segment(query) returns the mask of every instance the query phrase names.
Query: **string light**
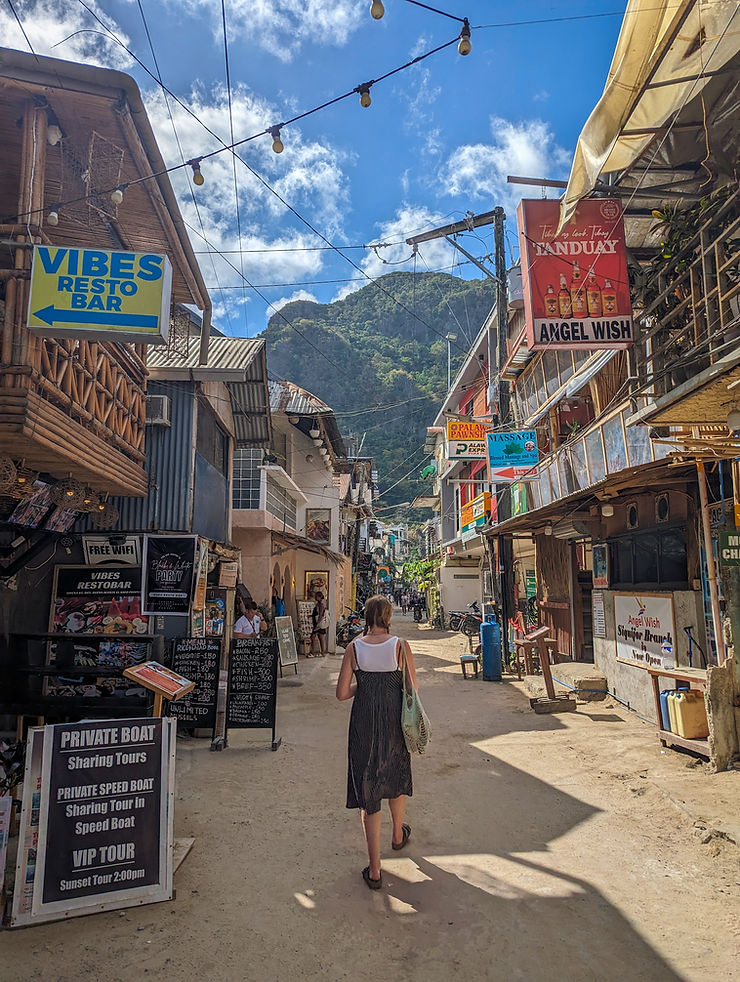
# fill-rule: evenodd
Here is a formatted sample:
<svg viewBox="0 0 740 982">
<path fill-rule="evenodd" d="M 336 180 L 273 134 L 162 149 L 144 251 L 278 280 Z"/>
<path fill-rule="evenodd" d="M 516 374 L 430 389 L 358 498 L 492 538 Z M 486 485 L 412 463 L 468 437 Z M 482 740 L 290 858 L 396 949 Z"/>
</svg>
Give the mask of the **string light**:
<svg viewBox="0 0 740 982">
<path fill-rule="evenodd" d="M 187 162 L 191 167 L 193 171 L 193 183 L 198 186 L 202 186 L 204 184 L 205 180 L 200 168 L 200 159 L 194 159 Z"/>
<path fill-rule="evenodd" d="M 385 11 L 383 3 L 379 0 L 372 0 L 370 7 L 370 13 L 373 18 L 377 20 L 381 19 L 384 15 Z"/>
<path fill-rule="evenodd" d="M 461 56 L 465 56 L 469 54 L 472 47 L 470 37 L 471 35 L 469 22 L 467 18 L 464 18 L 463 25 L 461 29 L 460 38 L 458 45 L 458 51 Z"/>
<path fill-rule="evenodd" d="M 111 202 L 115 205 L 120 205 L 123 201 L 124 194 L 122 188 L 118 187 L 111 192 L 110 198 Z"/>
<path fill-rule="evenodd" d="M 357 91 L 360 96 L 360 103 L 362 107 L 366 108 L 370 107 L 372 101 L 370 93 L 370 87 L 372 83 L 365 83 L 357 87 Z"/>
<path fill-rule="evenodd" d="M 55 208 L 50 210 L 47 218 L 47 224 L 54 227 L 58 225 L 59 217 L 58 212 Z"/>
<path fill-rule="evenodd" d="M 269 132 L 273 139 L 272 148 L 276 154 L 282 153 L 284 149 L 284 145 L 281 139 L 279 126 L 274 126 L 269 129 Z"/>
</svg>

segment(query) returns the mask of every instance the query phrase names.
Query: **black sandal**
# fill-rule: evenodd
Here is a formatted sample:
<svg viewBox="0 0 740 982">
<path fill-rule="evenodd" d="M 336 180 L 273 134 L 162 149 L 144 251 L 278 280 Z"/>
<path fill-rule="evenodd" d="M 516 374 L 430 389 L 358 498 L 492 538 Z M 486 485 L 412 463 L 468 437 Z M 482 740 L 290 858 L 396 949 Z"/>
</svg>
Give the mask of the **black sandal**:
<svg viewBox="0 0 740 982">
<path fill-rule="evenodd" d="M 407 843 L 410 837 L 411 833 L 411 827 L 406 824 L 402 824 L 402 831 L 403 837 L 401 843 L 397 844 L 392 841 L 392 849 L 397 851 L 403 849 Z"/>
<path fill-rule="evenodd" d="M 362 870 L 362 877 L 368 887 L 373 890 L 377 890 L 381 888 L 382 884 L 382 872 L 380 877 L 376 879 L 370 877 L 370 869 L 369 866 Z"/>
</svg>

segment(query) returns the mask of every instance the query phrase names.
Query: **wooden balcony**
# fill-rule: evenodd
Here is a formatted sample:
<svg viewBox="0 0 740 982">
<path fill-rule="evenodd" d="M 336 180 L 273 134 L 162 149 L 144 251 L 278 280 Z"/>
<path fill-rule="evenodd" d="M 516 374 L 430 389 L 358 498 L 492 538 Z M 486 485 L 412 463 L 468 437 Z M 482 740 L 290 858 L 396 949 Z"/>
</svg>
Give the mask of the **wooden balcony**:
<svg viewBox="0 0 740 982">
<path fill-rule="evenodd" d="M 734 394 L 727 390 L 740 374 L 740 191 L 725 190 L 714 195 L 692 218 L 694 231 L 686 234 L 674 254 L 654 263 L 655 273 L 645 270 L 647 276 L 638 291 L 646 303 L 637 318 L 638 326 L 635 360 L 638 390 L 655 400 L 655 407 L 644 418 L 653 422 L 691 428 L 701 424 L 724 424 Z"/>
<path fill-rule="evenodd" d="M 18 337 L 9 343 L 10 361 L 5 361 L 6 347 L 0 365 L 0 451 L 25 462 L 27 467 L 62 478 L 69 474 L 96 489 L 117 495 L 144 496 L 147 492 L 147 478 L 144 470 L 145 366 L 133 346 L 72 340 L 37 339 L 22 328 Z"/>
</svg>

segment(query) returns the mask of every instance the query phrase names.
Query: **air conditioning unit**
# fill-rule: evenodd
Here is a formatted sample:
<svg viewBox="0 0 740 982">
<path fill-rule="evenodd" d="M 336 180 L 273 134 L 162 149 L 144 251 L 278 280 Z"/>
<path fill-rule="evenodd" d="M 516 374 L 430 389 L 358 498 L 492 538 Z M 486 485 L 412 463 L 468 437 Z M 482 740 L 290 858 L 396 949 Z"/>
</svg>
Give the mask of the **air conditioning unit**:
<svg viewBox="0 0 740 982">
<path fill-rule="evenodd" d="M 146 425 L 171 426 L 170 413 L 170 397 L 165 395 L 147 395 L 146 400 Z"/>
</svg>

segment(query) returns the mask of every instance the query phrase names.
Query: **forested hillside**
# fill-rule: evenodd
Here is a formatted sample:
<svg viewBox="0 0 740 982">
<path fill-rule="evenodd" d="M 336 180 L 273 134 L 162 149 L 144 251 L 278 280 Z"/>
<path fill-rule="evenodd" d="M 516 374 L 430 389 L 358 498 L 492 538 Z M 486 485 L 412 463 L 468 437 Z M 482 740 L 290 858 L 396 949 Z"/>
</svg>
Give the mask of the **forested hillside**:
<svg viewBox="0 0 740 982">
<path fill-rule="evenodd" d="M 270 375 L 287 379 L 314 393 L 336 411 L 341 432 L 355 449 L 365 435 L 361 453 L 375 457 L 382 491 L 411 471 L 384 499 L 388 503 L 411 500 L 425 485 L 419 481 L 426 427 L 433 421 L 447 388 L 447 333 L 458 334 L 452 346 L 453 377 L 471 340 L 476 336 L 494 302 L 494 285 L 491 279 L 467 281 L 442 273 L 417 274 L 397 272 L 385 276 L 344 299 L 328 305 L 305 301 L 293 301 L 272 317 L 263 336 L 267 343 Z"/>
</svg>

